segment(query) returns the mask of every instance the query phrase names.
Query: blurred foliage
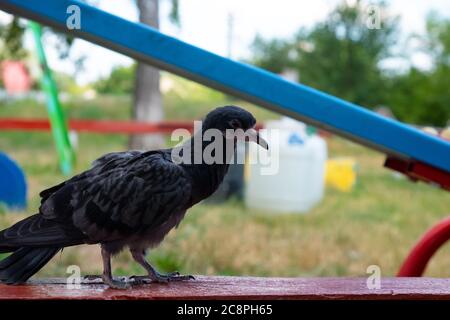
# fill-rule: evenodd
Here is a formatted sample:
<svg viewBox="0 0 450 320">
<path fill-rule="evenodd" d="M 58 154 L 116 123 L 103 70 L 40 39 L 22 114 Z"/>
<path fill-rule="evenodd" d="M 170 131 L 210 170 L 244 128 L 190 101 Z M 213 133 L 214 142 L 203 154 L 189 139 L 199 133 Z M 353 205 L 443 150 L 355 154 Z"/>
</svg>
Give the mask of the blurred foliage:
<svg viewBox="0 0 450 320">
<path fill-rule="evenodd" d="M 388 5 L 383 1 L 375 2 L 381 9 L 381 18 L 380 29 L 368 29 L 366 23 L 368 1 L 360 0 L 350 7 L 346 1 L 342 1 L 325 19 L 308 29 L 302 28 L 290 39 L 267 39 L 257 36 L 252 44 L 253 56 L 249 62 L 276 73 L 292 70 L 298 73 L 300 82 L 336 96 L 372 109 L 382 105 L 390 108 L 399 120 L 422 125 L 445 126 L 450 118 L 450 91 L 448 87 L 450 67 L 450 19 L 441 17 L 438 13 L 430 13 L 427 18 L 425 35 L 413 37 L 419 42 L 419 51 L 432 58 L 432 65 L 431 69 L 419 69 L 414 67 L 404 70 L 388 71 L 382 68 L 382 62 L 389 58 L 399 58 L 394 53 L 399 47 L 398 17 L 390 15 Z M 95 82 L 93 86 L 99 93 L 115 95 L 133 94 L 135 79 L 135 65 L 130 67 L 116 66 L 109 75 Z M 0 59 L 22 59 L 27 53 L 22 45 L 24 26 L 19 19 L 15 18 L 10 23 L 0 26 Z M 203 97 L 195 103 L 210 105 L 209 97 L 215 106 L 215 101 L 231 100 L 202 87 L 196 87 L 180 79 L 175 81 L 189 89 L 191 95 L 195 95 L 192 90 L 198 89 L 197 93 Z M 62 58 L 67 58 L 74 39 L 57 33 L 55 44 Z M 57 80 L 62 91 L 76 94 L 80 92 L 68 75 L 58 75 Z M 178 0 L 168 0 L 171 4 L 170 20 L 178 26 L 180 22 Z M 197 99 L 189 99 L 178 91 L 169 90 L 166 94 L 165 100 L 177 99 L 183 96 L 187 105 Z M 82 66 L 83 57 L 73 62 Z M 403 59 L 412 53 L 403 53 Z M 189 116 L 186 111 L 182 116 Z M 49 37 L 48 30 L 44 36 Z"/>
<path fill-rule="evenodd" d="M 24 26 L 20 23 L 18 18 L 14 17 L 10 23 L 5 25 L 0 24 L 0 61 L 7 60 L 18 60 L 23 59 L 28 55 L 22 44 L 22 38 L 24 34 L 25 30 Z"/>
<path fill-rule="evenodd" d="M 449 79 L 450 71 L 449 67 L 442 66 L 430 72 L 423 71 L 413 68 L 406 74 L 402 75 L 390 80 L 391 86 L 388 103 L 396 117 L 403 121 L 413 123 L 428 125 L 445 126 L 450 118 L 450 100 Z"/>
<path fill-rule="evenodd" d="M 0 23 L 0 62 L 4 60 L 25 60 L 30 54 L 23 44 L 27 27 L 27 21 L 14 16 L 10 22 L 6 23 Z M 78 57 L 70 57 L 71 49 L 75 39 L 71 36 L 65 34 L 54 30 L 48 27 L 43 27 L 43 41 L 47 46 L 49 42 L 54 46 L 58 53 L 60 59 L 70 59 L 75 66 L 76 73 L 83 70 L 83 63 L 86 57 L 82 55 Z M 38 86 L 36 82 L 34 87 Z M 49 41 L 49 36 L 52 41 Z M 3 88 L 2 82 L 0 84 Z M 51 37 L 55 37 L 52 40 Z"/>
<path fill-rule="evenodd" d="M 254 55 L 250 62 L 277 74 L 292 69 L 299 75 L 299 82 L 371 109 L 383 105 L 388 106 L 399 120 L 426 125 L 445 126 L 450 116 L 450 90 L 448 90 L 448 82 L 450 62 L 450 20 L 441 18 L 436 14 L 430 14 L 427 21 L 427 34 L 420 39 L 422 50 L 433 59 L 433 70 L 422 70 L 411 68 L 405 72 L 387 72 L 379 66 L 384 59 L 395 57 L 393 52 L 399 41 L 398 18 L 388 15 L 388 7 L 383 1 L 377 4 L 381 10 L 380 29 L 369 29 L 363 19 L 367 17 L 367 2 L 357 1 L 353 7 L 343 2 L 336 7 L 323 22 L 318 23 L 310 29 L 301 29 L 294 38 L 286 39 L 271 39 L 267 40 L 257 35 L 253 43 Z"/>
<path fill-rule="evenodd" d="M 61 92 L 63 92 L 75 95 L 82 93 L 84 88 L 78 85 L 73 76 L 64 72 L 56 71 L 54 71 L 53 74 L 54 79 L 57 84 L 58 90 Z"/>
<path fill-rule="evenodd" d="M 171 0 L 171 9 L 169 15 L 169 20 L 175 25 L 179 27 L 181 25 L 179 11 L 179 0 Z"/>
<path fill-rule="evenodd" d="M 347 100 L 372 108 L 383 102 L 386 90 L 381 71 L 377 65 L 382 59 L 390 56 L 390 48 L 395 42 L 395 37 L 397 30 L 397 18 L 381 14 L 381 29 L 369 29 L 362 20 L 366 13 L 365 5 L 360 1 L 354 6 L 348 6 L 345 1 L 338 5 L 327 17 L 324 21 L 317 24 L 309 30 L 302 28 L 293 39 L 283 40 L 277 39 L 266 41 L 258 36 L 253 45 L 255 56 L 252 62 L 271 71 L 279 73 L 287 69 L 294 69 L 299 75 L 299 80 L 305 84 Z M 381 10 L 386 10 L 385 4 L 379 3 Z"/>
<path fill-rule="evenodd" d="M 7 59 L 18 60 L 22 60 L 27 56 L 27 52 L 23 45 L 24 36 L 26 28 L 26 20 L 15 17 L 8 23 L 0 24 L 0 62 Z M 68 59 L 75 67 L 75 73 L 84 70 L 84 63 L 86 56 L 85 54 L 75 57 L 71 55 L 71 50 L 76 39 L 69 34 L 60 32 L 49 27 L 43 27 L 43 36 L 45 43 L 53 45 L 57 51 L 60 59 Z M 179 0 L 170 0 L 171 6 L 169 14 L 169 20 L 178 27 L 180 26 L 179 5 Z M 113 76 L 121 80 L 125 79 L 119 73 L 122 71 L 126 72 L 129 70 L 112 70 L 117 72 Z M 98 6 L 98 0 L 82 0 L 93 6 Z M 111 89 L 103 86 L 99 91 L 111 93 Z M 117 93 L 127 93 L 131 92 L 130 87 L 125 88 Z M 119 85 L 128 85 L 125 81 Z M 49 36 L 54 38 L 49 42 Z M 132 82 L 131 88 L 135 85 Z M 3 85 L 0 80 L 1 88 Z"/>
<path fill-rule="evenodd" d="M 428 17 L 426 26 L 427 32 L 427 36 L 425 39 L 421 39 L 427 44 L 427 51 L 434 59 L 436 66 L 450 66 L 450 19 L 445 19 L 441 17 L 435 12 L 431 12 Z"/>
<path fill-rule="evenodd" d="M 432 57 L 433 61 L 433 67 L 429 70 L 420 70 L 412 67 L 408 72 L 389 79 L 390 85 L 389 95 L 387 102 L 397 117 L 404 121 L 422 124 L 430 124 L 440 126 L 445 126 L 448 122 L 450 118 L 450 92 L 449 88 L 450 80 L 450 19 L 444 19 L 440 17 L 435 13 L 431 13 L 428 17 L 426 26 L 427 32 L 425 36 L 420 39 L 425 53 Z"/>
<path fill-rule="evenodd" d="M 118 66 L 114 67 L 109 75 L 93 83 L 93 87 L 100 93 L 107 94 L 132 94 L 134 87 L 134 76 L 136 68 L 136 64 L 129 66 Z"/>
</svg>

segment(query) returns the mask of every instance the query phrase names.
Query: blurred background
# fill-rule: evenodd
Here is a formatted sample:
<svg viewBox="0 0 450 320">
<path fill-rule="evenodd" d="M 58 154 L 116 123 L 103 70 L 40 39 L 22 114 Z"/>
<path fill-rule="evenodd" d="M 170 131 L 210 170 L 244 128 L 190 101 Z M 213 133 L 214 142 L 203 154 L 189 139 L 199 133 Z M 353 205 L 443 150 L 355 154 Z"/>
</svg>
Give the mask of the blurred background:
<svg viewBox="0 0 450 320">
<path fill-rule="evenodd" d="M 383 275 L 395 275 L 407 253 L 423 232 L 439 220 L 450 214 L 450 194 L 430 185 L 415 183 L 383 167 L 384 155 L 330 134 L 173 75 L 136 62 L 126 57 L 81 40 L 68 37 L 45 27 L 41 30 L 25 21 L 0 12 L 0 120 L 52 119 L 52 101 L 61 107 L 62 115 L 68 120 L 160 122 L 200 120 L 209 110 L 221 105 L 236 104 L 251 111 L 263 127 L 282 129 L 280 148 L 280 171 L 276 176 L 264 177 L 258 175 L 256 165 L 234 166 L 223 186 L 213 198 L 192 208 L 178 229 L 171 232 L 161 246 L 149 252 L 149 258 L 160 270 L 199 274 L 279 276 L 364 276 L 369 265 L 379 265 Z M 129 20 L 142 22 L 180 39 L 223 56 L 264 68 L 289 80 L 305 84 L 414 126 L 426 127 L 428 132 L 450 138 L 448 133 L 450 114 L 450 6 L 448 1 L 366 1 L 318 0 L 311 2 L 288 0 L 215 0 L 89 0 L 90 4 Z M 36 213 L 40 204 L 39 192 L 89 167 L 91 162 L 104 153 L 129 149 L 152 149 L 174 144 L 166 134 L 139 135 L 95 133 L 69 131 L 65 145 L 70 155 L 63 156 L 50 130 L 39 131 L 7 130 L 4 122 L 0 132 L 0 223 L 2 229 L 30 214 Z M 79 264 L 83 274 L 101 273 L 101 261 L 97 245 L 66 249 L 39 273 L 43 276 L 64 276 L 68 265 Z M 450 246 L 444 246 L 433 259 L 425 275 L 445 277 L 450 274 Z M 143 272 L 125 251 L 112 261 L 118 276 Z M 43 68 L 41 46 L 50 69 Z M 46 81 L 52 78 L 57 85 L 53 88 Z M 247 150 L 247 158 L 252 157 L 252 150 Z"/>
</svg>

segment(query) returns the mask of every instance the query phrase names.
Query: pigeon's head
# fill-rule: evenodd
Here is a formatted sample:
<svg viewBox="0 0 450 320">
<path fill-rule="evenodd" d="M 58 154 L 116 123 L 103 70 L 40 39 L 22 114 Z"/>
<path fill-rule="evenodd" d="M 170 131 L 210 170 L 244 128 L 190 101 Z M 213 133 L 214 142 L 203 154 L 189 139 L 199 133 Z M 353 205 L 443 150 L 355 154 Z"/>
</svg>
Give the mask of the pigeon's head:
<svg viewBox="0 0 450 320">
<path fill-rule="evenodd" d="M 237 106 L 223 106 L 215 109 L 208 113 L 203 123 L 203 130 L 212 129 L 218 129 L 226 136 L 227 132 L 241 130 L 245 133 L 245 136 L 236 135 L 235 138 L 242 140 L 254 141 L 266 149 L 268 149 L 268 145 L 266 141 L 260 137 L 258 133 L 254 128 L 256 124 L 256 120 L 251 113 Z"/>
</svg>

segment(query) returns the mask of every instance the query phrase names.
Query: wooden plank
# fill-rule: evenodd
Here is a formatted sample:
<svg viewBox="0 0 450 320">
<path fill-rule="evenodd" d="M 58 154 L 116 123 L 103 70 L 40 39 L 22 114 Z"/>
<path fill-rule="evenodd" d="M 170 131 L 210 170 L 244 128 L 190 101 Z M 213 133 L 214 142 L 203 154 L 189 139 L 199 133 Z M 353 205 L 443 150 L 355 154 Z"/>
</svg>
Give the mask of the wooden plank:
<svg viewBox="0 0 450 320">
<path fill-rule="evenodd" d="M 419 299 L 450 300 L 450 279 L 428 278 L 382 278 L 380 289 L 368 289 L 366 285 L 366 278 L 262 278 L 258 277 L 196 276 L 196 280 L 165 284 L 149 284 L 136 286 L 128 290 L 112 290 L 99 282 L 91 283 L 82 283 L 80 289 L 68 289 L 63 278 L 33 280 L 24 285 L 12 286 L 0 284 L 0 300 L 15 299 L 32 299 L 37 300 L 60 299 L 69 299 L 124 300 L 135 299 L 154 300 L 169 299 L 173 300 L 182 299 L 194 300 L 203 299 L 297 299 L 309 300 L 314 299 L 324 300 L 365 299 L 390 300 Z"/>
</svg>

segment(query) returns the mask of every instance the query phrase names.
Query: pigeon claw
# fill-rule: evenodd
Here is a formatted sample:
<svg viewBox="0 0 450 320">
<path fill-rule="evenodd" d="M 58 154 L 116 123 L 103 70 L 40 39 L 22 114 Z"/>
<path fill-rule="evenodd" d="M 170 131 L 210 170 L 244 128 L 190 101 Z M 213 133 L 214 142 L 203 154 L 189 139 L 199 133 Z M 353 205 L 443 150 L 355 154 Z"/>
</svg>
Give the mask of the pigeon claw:
<svg viewBox="0 0 450 320">
<path fill-rule="evenodd" d="M 84 277 L 83 275 L 83 280 L 88 281 L 95 281 L 102 280 L 102 276 L 100 275 L 85 275 Z"/>
<path fill-rule="evenodd" d="M 108 285 L 110 289 L 111 288 L 114 289 L 123 290 L 130 289 L 131 287 L 131 285 L 125 281 L 115 280 L 110 277 L 107 277 L 103 276 L 103 280 L 104 284 Z"/>
<path fill-rule="evenodd" d="M 159 274 L 143 276 L 133 276 L 129 277 L 129 281 L 134 285 L 146 284 L 151 283 L 161 283 L 166 284 L 170 282 L 184 281 L 191 280 L 195 280 L 195 277 L 191 275 L 182 275 L 181 276 L 179 272 L 171 272 L 173 273 L 165 274 Z"/>
<path fill-rule="evenodd" d="M 169 281 L 180 281 L 195 280 L 195 277 L 191 275 L 178 275 L 174 276 L 171 276 L 169 277 Z"/>
</svg>

